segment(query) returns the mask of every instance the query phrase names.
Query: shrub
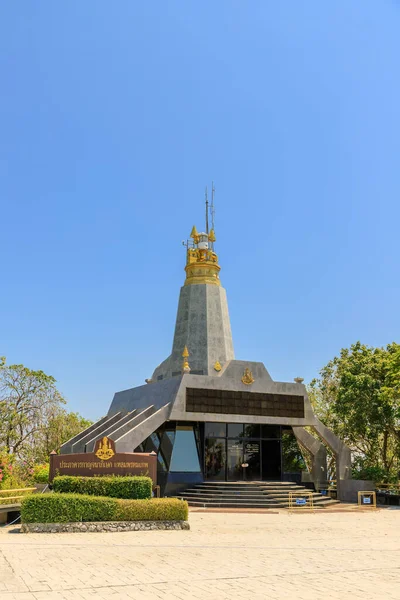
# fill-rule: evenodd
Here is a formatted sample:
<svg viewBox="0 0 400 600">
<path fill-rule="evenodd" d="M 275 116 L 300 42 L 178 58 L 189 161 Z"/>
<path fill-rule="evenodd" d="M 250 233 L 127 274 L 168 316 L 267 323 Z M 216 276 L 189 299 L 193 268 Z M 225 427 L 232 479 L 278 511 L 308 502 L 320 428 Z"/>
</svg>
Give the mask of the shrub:
<svg viewBox="0 0 400 600">
<path fill-rule="evenodd" d="M 0 454 L 0 490 L 3 489 L 23 488 L 31 485 L 30 473 L 31 469 L 28 468 L 26 464 L 17 462 L 15 461 L 14 457 L 7 454 Z"/>
<path fill-rule="evenodd" d="M 21 505 L 21 518 L 22 522 L 38 522 L 43 523 L 93 521 L 102 521 L 113 520 L 116 510 L 116 500 L 111 498 L 97 497 L 75 494 L 57 494 L 35 494 L 23 499 Z"/>
<path fill-rule="evenodd" d="M 125 476 L 127 477 L 115 476 L 85 477 L 72 476 L 56 476 L 53 481 L 53 488 L 55 492 L 64 493 L 86 494 L 90 495 L 129 499 L 147 499 L 151 498 L 152 490 L 152 482 L 151 478 L 143 476 Z"/>
<path fill-rule="evenodd" d="M 126 500 L 107 497 L 99 497 L 77 494 L 63 494 L 53 493 L 51 494 L 35 494 L 23 499 L 21 509 L 21 521 L 28 523 L 52 523 L 106 521 L 134 521 L 145 520 L 164 521 L 187 520 L 188 514 L 188 506 L 186 502 L 176 499 Z"/>
<path fill-rule="evenodd" d="M 48 483 L 49 481 L 49 464 L 44 464 L 34 465 L 33 470 L 33 479 L 35 483 Z"/>
<path fill-rule="evenodd" d="M 158 498 L 160 499 L 130 501 L 124 500 L 117 500 L 117 504 L 116 521 L 139 521 L 141 520 L 160 521 L 188 520 L 188 505 L 186 501 L 172 498 Z"/>
</svg>

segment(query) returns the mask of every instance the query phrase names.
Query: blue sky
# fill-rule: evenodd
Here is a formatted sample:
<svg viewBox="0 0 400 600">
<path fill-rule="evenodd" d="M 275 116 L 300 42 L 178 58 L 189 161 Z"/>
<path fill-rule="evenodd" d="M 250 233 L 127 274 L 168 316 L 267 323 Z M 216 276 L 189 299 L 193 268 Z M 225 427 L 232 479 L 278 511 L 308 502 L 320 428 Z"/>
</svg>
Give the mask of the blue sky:
<svg viewBox="0 0 400 600">
<path fill-rule="evenodd" d="M 400 340 L 399 230 L 400 212 L 400 85 L 399 80 L 400 6 L 399 2 L 359 0 L 334 2 L 251 0 L 140 2 L 134 0 L 56 1 L 3 2 L 0 11 L 0 141 L 1 267 L 0 355 L 54 375 L 71 408 L 92 419 L 105 413 L 115 391 L 139 385 L 170 352 L 180 286 L 184 279 L 185 256 L 181 241 L 187 237 L 193 224 L 202 227 L 204 187 L 215 180 L 217 250 L 220 257 L 222 282 L 227 291 L 237 359 L 263 361 L 275 380 L 290 380 L 299 375 L 309 381 L 340 349 L 358 340 L 374 346 Z"/>
</svg>

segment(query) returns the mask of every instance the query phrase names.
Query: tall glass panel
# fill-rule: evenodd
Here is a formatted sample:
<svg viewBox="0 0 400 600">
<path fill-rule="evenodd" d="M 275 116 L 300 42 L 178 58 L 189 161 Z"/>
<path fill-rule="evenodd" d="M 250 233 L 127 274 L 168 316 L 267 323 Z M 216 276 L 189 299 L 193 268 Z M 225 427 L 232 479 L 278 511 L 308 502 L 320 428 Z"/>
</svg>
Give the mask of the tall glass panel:
<svg viewBox="0 0 400 600">
<path fill-rule="evenodd" d="M 227 444 L 227 479 L 234 481 L 243 479 L 243 441 L 236 439 L 228 439 Z"/>
<path fill-rule="evenodd" d="M 162 455 L 164 459 L 168 469 L 170 464 L 175 437 L 175 429 L 173 430 L 169 430 L 165 431 L 163 435 L 162 440 L 159 451 Z"/>
<path fill-rule="evenodd" d="M 260 458 L 260 444 L 259 440 L 255 441 L 247 441 L 246 439 L 244 446 L 244 462 L 249 466 L 245 468 L 245 478 L 250 481 L 255 480 L 259 481 L 261 478 L 261 472 L 260 467 L 261 463 Z"/>
<path fill-rule="evenodd" d="M 281 444 L 280 440 L 261 440 L 262 456 L 262 480 L 268 480 L 281 481 Z"/>
<path fill-rule="evenodd" d="M 170 467 L 170 472 L 201 472 L 196 442 L 192 426 L 177 426 Z"/>
<path fill-rule="evenodd" d="M 226 438 L 207 438 L 205 441 L 205 478 L 213 480 L 225 480 L 226 460 Z"/>
</svg>

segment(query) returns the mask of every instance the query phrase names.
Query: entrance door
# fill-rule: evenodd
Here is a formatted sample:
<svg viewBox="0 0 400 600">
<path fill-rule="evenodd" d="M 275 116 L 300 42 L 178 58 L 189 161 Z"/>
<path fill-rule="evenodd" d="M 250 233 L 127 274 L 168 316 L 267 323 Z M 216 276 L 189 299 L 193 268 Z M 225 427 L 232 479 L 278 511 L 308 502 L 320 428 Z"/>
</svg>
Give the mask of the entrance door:
<svg viewBox="0 0 400 600">
<path fill-rule="evenodd" d="M 262 480 L 281 480 L 281 444 L 280 440 L 261 440 L 262 450 Z"/>
<path fill-rule="evenodd" d="M 213 480 L 225 481 L 226 461 L 226 439 L 222 438 L 207 438 L 205 445 L 205 471 L 206 479 Z"/>
<path fill-rule="evenodd" d="M 245 470 L 245 478 L 249 481 L 257 481 L 261 480 L 261 468 L 260 453 L 260 440 L 253 441 L 245 441 L 244 446 L 244 456 L 245 460 L 243 461 L 249 466 Z"/>
<path fill-rule="evenodd" d="M 241 440 L 233 439 L 227 439 L 227 481 L 234 481 L 243 480 L 243 443 Z"/>
</svg>

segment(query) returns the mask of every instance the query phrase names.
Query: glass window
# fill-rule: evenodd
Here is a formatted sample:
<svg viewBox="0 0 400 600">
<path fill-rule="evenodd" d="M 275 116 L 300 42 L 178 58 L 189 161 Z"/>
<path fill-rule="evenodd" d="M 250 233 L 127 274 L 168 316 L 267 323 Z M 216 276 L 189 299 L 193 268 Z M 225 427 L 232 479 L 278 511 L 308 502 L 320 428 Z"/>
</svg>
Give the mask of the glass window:
<svg viewBox="0 0 400 600">
<path fill-rule="evenodd" d="M 234 438 L 237 437 L 243 437 L 243 424 L 239 424 L 236 423 L 232 424 L 228 424 L 228 437 Z"/>
<path fill-rule="evenodd" d="M 244 427 L 244 437 L 247 438 L 259 438 L 260 436 L 260 425 L 256 424 L 246 424 Z"/>
<path fill-rule="evenodd" d="M 171 463 L 170 468 L 170 472 L 201 472 L 197 448 L 196 442 L 192 426 L 177 426 L 175 440 L 173 448 Z"/>
<path fill-rule="evenodd" d="M 158 466 L 157 470 L 160 471 L 166 472 L 167 470 L 167 468 L 164 460 L 161 454 L 159 453 L 157 458 L 158 462 Z"/>
<path fill-rule="evenodd" d="M 144 443 L 145 451 L 147 453 L 153 452 L 157 452 L 159 447 L 160 442 L 160 438 L 158 433 L 154 432 L 147 439 Z"/>
<path fill-rule="evenodd" d="M 205 437 L 226 437 L 226 424 L 224 423 L 206 423 L 205 426 Z"/>
<path fill-rule="evenodd" d="M 225 480 L 226 454 L 226 438 L 207 438 L 205 442 L 205 475 L 207 479 L 214 480 Z"/>
<path fill-rule="evenodd" d="M 159 450 L 159 453 L 161 453 L 166 464 L 168 468 L 170 463 L 175 437 L 175 430 L 165 431 L 162 440 Z"/>
<path fill-rule="evenodd" d="M 281 437 L 281 430 L 279 425 L 262 425 L 261 428 L 261 437 L 264 438 L 277 439 Z"/>
</svg>

